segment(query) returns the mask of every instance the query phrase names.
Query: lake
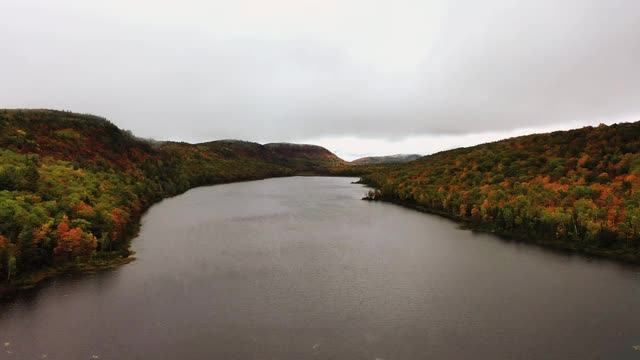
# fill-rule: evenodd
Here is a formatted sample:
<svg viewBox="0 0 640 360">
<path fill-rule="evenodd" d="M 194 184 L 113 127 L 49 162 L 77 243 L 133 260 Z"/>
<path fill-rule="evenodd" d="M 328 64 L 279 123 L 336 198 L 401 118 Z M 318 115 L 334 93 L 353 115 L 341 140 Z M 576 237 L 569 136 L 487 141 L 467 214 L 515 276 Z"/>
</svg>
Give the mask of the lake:
<svg viewBox="0 0 640 360">
<path fill-rule="evenodd" d="M 0 302 L 0 359 L 398 359 L 640 359 L 640 352 L 632 348 L 640 343 L 640 268 L 559 252 L 460 229 L 453 221 L 385 203 L 360 201 L 367 189 L 351 182 L 354 178 L 292 177 L 198 188 L 154 205 L 143 218 L 140 234 L 131 244 L 138 260 L 115 270 L 88 275 L 62 277 Z"/>
</svg>

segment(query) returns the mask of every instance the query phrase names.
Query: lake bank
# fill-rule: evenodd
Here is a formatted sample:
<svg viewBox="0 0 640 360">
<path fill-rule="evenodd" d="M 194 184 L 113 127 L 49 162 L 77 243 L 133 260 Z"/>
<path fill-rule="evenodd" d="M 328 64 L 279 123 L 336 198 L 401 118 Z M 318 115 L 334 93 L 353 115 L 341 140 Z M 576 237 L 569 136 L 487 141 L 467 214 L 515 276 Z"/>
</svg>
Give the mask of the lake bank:
<svg viewBox="0 0 640 360">
<path fill-rule="evenodd" d="M 186 192 L 195 188 L 253 181 L 294 176 L 297 175 L 279 175 L 270 177 L 241 178 L 236 180 L 223 181 L 212 184 L 198 186 L 177 194 L 161 198 L 155 202 L 150 204 L 143 204 L 142 211 L 139 216 L 134 217 L 125 226 L 128 231 L 125 251 L 115 252 L 111 254 L 105 252 L 106 258 L 100 260 L 80 261 L 71 262 L 41 269 L 37 271 L 19 275 L 14 279 L 9 282 L 5 280 L 0 282 L 0 298 L 19 291 L 30 289 L 37 286 L 43 282 L 67 274 L 72 274 L 89 273 L 97 271 L 112 269 L 129 263 L 136 258 L 130 258 L 131 241 L 138 235 L 141 224 L 141 218 L 145 215 L 149 208 L 167 199 L 182 195 Z"/>
<path fill-rule="evenodd" d="M 0 299 L 4 296 L 10 296 L 14 293 L 19 291 L 31 289 L 47 281 L 59 276 L 71 274 L 83 274 L 112 269 L 128 264 L 135 260 L 133 253 L 126 257 L 116 256 L 110 259 L 103 259 L 87 262 L 75 263 L 71 263 L 55 267 L 42 269 L 23 278 L 20 278 L 16 281 L 10 284 L 0 284 Z"/>
<path fill-rule="evenodd" d="M 512 241 L 518 241 L 546 248 L 570 252 L 586 256 L 590 256 L 619 262 L 624 264 L 635 265 L 640 265 L 640 253 L 636 253 L 620 249 L 581 248 L 571 243 L 559 241 L 551 241 L 533 237 L 523 233 L 503 231 L 493 228 L 489 225 L 485 224 L 475 224 L 471 221 L 442 211 L 433 210 L 412 201 L 404 201 L 397 199 L 393 199 L 382 197 L 374 199 L 365 196 L 361 200 L 370 201 L 378 201 L 393 204 L 428 214 L 440 216 L 456 222 L 462 228 L 467 230 L 490 234 Z M 355 182 L 359 184 L 368 185 L 365 183 Z"/>
</svg>

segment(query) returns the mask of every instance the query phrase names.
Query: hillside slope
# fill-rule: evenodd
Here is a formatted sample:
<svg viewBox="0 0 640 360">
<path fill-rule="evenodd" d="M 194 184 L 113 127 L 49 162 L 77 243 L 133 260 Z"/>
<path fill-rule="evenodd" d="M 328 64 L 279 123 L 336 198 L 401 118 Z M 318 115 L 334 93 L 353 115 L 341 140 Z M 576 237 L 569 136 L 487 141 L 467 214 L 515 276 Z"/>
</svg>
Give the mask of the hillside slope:
<svg viewBox="0 0 640 360">
<path fill-rule="evenodd" d="M 498 232 L 542 243 L 639 262 L 640 256 L 640 122 L 636 122 L 525 136 L 472 147 L 453 150 L 424 157 L 411 163 L 380 170 L 364 176 L 362 180 L 378 189 L 367 197 L 396 202 L 452 217 L 466 222 L 474 228 Z"/>
<path fill-rule="evenodd" d="M 322 174 L 336 173 L 347 167 L 346 163 L 324 148 L 309 145 L 275 144 L 264 145 L 239 141 L 217 141 L 195 145 L 175 142 L 158 142 L 139 139 L 100 117 L 47 110 L 0 110 L 0 289 L 3 282 L 12 284 L 31 283 L 50 272 L 86 264 L 107 264 L 128 255 L 129 240 L 137 230 L 139 218 L 145 209 L 162 198 L 178 194 L 196 186 L 280 176 L 288 176 L 303 172 Z"/>
</svg>

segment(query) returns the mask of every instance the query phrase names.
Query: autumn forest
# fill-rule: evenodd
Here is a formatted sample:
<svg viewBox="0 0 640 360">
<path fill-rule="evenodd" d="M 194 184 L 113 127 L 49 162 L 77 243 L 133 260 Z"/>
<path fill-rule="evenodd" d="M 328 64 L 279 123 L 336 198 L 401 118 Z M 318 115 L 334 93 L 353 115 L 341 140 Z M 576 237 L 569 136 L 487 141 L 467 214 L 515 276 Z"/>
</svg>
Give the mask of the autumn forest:
<svg viewBox="0 0 640 360">
<path fill-rule="evenodd" d="M 587 127 L 580 129 L 519 137 L 473 147 L 451 150 L 424 157 L 414 162 L 374 172 L 364 176 L 363 181 L 378 189 L 370 191 L 368 198 L 392 201 L 451 217 L 464 222 L 473 228 L 495 232 L 543 244 L 636 262 L 640 260 L 640 163 L 640 123 L 626 123 L 609 126 Z"/>
<path fill-rule="evenodd" d="M 262 145 L 245 141 L 226 140 L 192 144 L 141 139 L 100 117 L 48 110 L 0 110 L 0 280 L 7 287 L 31 284 L 52 273 L 92 266 L 101 267 L 120 262 L 129 257 L 129 241 L 137 232 L 141 215 L 153 203 L 197 186 L 293 175 L 329 175 L 362 176 L 362 181 L 373 188 L 366 197 L 370 200 L 390 201 L 453 218 L 472 228 L 548 245 L 635 262 L 640 259 L 640 123 L 630 123 L 519 137 L 482 145 L 437 153 L 405 164 L 361 165 L 347 163 L 322 147 L 281 143 Z"/>
<path fill-rule="evenodd" d="M 0 272 L 1 284 L 30 284 L 51 273 L 87 266 L 107 266 L 129 256 L 129 240 L 137 232 L 139 216 L 152 204 L 163 198 L 175 195 L 197 186 L 299 174 L 329 173 L 345 168 L 345 163 L 326 149 L 312 145 L 274 144 L 261 145 L 243 141 L 217 141 L 196 145 L 172 142 L 161 142 L 139 139 L 102 118 L 65 112 L 40 110 L 0 110 Z"/>
</svg>

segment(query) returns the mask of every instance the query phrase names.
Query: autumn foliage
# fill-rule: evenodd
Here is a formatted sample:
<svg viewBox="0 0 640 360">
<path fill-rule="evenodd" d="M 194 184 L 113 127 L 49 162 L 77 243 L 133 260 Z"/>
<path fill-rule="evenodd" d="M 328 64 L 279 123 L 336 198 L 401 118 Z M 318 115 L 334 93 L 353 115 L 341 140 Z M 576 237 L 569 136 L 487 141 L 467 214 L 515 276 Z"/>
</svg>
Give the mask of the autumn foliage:
<svg viewBox="0 0 640 360">
<path fill-rule="evenodd" d="M 300 172 L 325 173 L 347 167 L 346 163 L 324 148 L 306 145 L 278 144 L 263 145 L 240 141 L 216 141 L 197 145 L 139 139 L 100 117 L 47 110 L 0 110 L 0 281 L 28 274 L 39 269 L 72 263 L 82 263 L 128 255 L 129 240 L 136 232 L 140 215 L 152 204 L 163 198 L 178 194 L 196 186 L 295 174 Z"/>
<path fill-rule="evenodd" d="M 422 158 L 413 162 L 391 168 L 383 168 L 364 176 L 362 180 L 378 189 L 377 198 L 409 204 L 434 212 L 467 221 L 476 227 L 513 235 L 538 242 L 553 243 L 564 247 L 613 256 L 635 261 L 640 259 L 640 123 L 626 123 L 609 126 L 587 127 L 580 129 L 519 137 L 482 145 L 443 152 Z"/>
</svg>

